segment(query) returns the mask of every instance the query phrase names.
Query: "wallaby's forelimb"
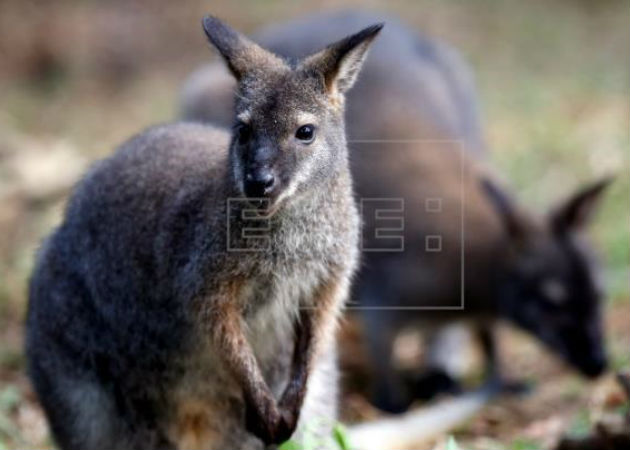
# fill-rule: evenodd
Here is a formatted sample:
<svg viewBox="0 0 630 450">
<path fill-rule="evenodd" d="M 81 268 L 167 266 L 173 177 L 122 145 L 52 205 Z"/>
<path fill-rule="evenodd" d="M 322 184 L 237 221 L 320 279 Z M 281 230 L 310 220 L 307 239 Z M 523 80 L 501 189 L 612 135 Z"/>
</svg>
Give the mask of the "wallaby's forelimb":
<svg viewBox="0 0 630 450">
<path fill-rule="evenodd" d="M 313 329 L 312 316 L 308 310 L 301 310 L 299 319 L 295 327 L 296 331 L 294 351 L 289 382 L 280 400 L 280 406 L 284 413 L 287 421 L 297 423 L 299 416 L 300 407 L 303 401 L 306 390 L 306 385 L 310 362 L 310 355 L 313 333 Z"/>
<path fill-rule="evenodd" d="M 289 381 L 279 401 L 276 401 L 263 377 L 252 348 L 245 335 L 242 320 L 243 314 L 237 303 L 239 289 L 236 281 L 220 292 L 219 299 L 213 302 L 208 315 L 208 323 L 212 330 L 212 337 L 216 346 L 222 350 L 221 355 L 242 387 L 246 411 L 246 428 L 267 444 L 280 443 L 288 439 L 296 428 L 305 395 L 310 368 L 326 343 L 324 338 L 329 334 L 326 328 L 330 322 L 335 323 L 337 318 L 331 316 L 331 307 L 341 299 L 339 281 L 325 283 L 319 288 L 312 305 L 303 307 L 295 326 L 295 344 Z"/>
<path fill-rule="evenodd" d="M 482 326 L 477 328 L 477 332 L 485 358 L 486 364 L 486 377 L 489 379 L 494 379 L 499 380 L 501 377 L 501 370 L 498 358 L 494 333 L 489 327 Z"/>
<path fill-rule="evenodd" d="M 286 423 L 294 429 L 297 423 L 306 391 L 308 375 L 315 360 L 326 345 L 324 338 L 330 334 L 326 331 L 327 324 L 336 324 L 336 317 L 330 317 L 332 313 L 335 302 L 341 301 L 340 282 L 336 280 L 324 284 L 319 288 L 313 306 L 306 306 L 301 309 L 296 327 L 295 346 L 289 382 L 280 400 L 280 409 Z"/>
<path fill-rule="evenodd" d="M 495 330 L 489 327 L 482 326 L 477 328 L 477 333 L 479 337 L 486 362 L 486 378 L 489 382 L 494 384 L 497 391 L 507 394 L 512 394 L 519 395 L 528 393 L 531 387 L 525 382 L 518 380 L 506 378 L 503 372 L 497 349 L 495 334 Z"/>
<path fill-rule="evenodd" d="M 288 438 L 293 430 L 289 431 L 282 430 L 281 417 L 277 404 L 267 384 L 264 379 L 252 348 L 244 333 L 243 314 L 237 303 L 239 290 L 238 283 L 233 282 L 226 289 L 219 292 L 217 300 L 209 302 L 212 306 L 208 312 L 208 325 L 212 331 L 211 335 L 217 349 L 221 349 L 220 354 L 243 390 L 243 396 L 245 404 L 247 429 L 267 444 L 276 443 L 283 439 Z"/>
</svg>

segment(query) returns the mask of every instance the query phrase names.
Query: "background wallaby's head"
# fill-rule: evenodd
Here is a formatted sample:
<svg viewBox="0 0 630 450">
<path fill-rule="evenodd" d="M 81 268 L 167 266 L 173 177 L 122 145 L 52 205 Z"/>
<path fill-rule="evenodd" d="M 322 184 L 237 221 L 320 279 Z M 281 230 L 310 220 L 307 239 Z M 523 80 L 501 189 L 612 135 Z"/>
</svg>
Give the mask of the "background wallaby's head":
<svg viewBox="0 0 630 450">
<path fill-rule="evenodd" d="M 383 24 L 374 25 L 331 45 L 319 52 L 300 61 L 286 61 L 268 51 L 213 17 L 206 17 L 202 24 L 209 39 L 220 52 L 237 81 L 234 130 L 230 151 L 232 171 L 237 188 L 244 197 L 267 199 L 267 207 L 274 210 L 283 200 L 310 189 L 315 189 L 336 172 L 347 165 L 343 111 L 344 94 L 354 84 L 370 43 L 381 29 Z"/>
<path fill-rule="evenodd" d="M 499 303 L 502 313 L 521 327 L 529 331 L 587 376 L 597 376 L 606 368 L 606 360 L 600 311 L 600 305 L 603 294 L 598 281 L 598 271 L 588 242 L 583 233 L 610 178 L 606 178 L 583 189 L 553 210 L 542 224 L 534 225 L 516 209 L 506 194 L 497 186 L 488 180 L 483 181 L 484 188 L 491 202 L 501 217 L 510 241 L 510 256 L 504 270 Z"/>
</svg>

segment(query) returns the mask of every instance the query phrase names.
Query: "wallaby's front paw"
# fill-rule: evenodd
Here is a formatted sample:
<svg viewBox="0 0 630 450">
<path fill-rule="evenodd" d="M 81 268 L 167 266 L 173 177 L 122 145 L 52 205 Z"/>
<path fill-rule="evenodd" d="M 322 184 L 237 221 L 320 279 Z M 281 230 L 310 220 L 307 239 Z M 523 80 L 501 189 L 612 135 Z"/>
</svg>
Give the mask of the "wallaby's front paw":
<svg viewBox="0 0 630 450">
<path fill-rule="evenodd" d="M 490 389 L 495 394 L 513 396 L 522 396 L 531 393 L 533 389 L 533 385 L 525 381 L 506 378 L 497 375 L 486 380 L 486 388 Z"/>
<path fill-rule="evenodd" d="M 276 429 L 280 420 L 280 415 L 275 405 L 270 403 L 264 406 L 260 405 L 253 405 L 248 403 L 246 406 L 245 421 L 246 429 L 259 438 L 267 445 L 274 443 L 274 437 Z"/>
<path fill-rule="evenodd" d="M 513 395 L 519 396 L 526 395 L 532 392 L 533 386 L 529 383 L 525 381 L 508 379 L 504 379 L 500 381 L 500 391 L 502 394 Z"/>
<path fill-rule="evenodd" d="M 393 387 L 392 385 L 387 385 L 381 384 L 376 387 L 372 397 L 372 404 L 382 411 L 392 414 L 399 414 L 405 412 L 409 407 L 412 400 L 410 395 L 404 389 L 397 389 L 402 386 Z"/>
<path fill-rule="evenodd" d="M 288 439 L 293 432 L 296 426 L 291 427 L 291 420 L 279 411 L 274 402 L 270 402 L 266 405 L 262 406 L 247 405 L 246 410 L 245 424 L 247 430 L 262 440 L 265 445 L 280 444 Z"/>
<path fill-rule="evenodd" d="M 283 398 L 280 403 L 280 409 L 282 417 L 282 422 L 283 432 L 288 434 L 286 439 L 289 439 L 297 427 L 297 425 L 300 415 L 301 409 L 303 402 L 303 395 L 299 395 L 293 398 Z"/>
<path fill-rule="evenodd" d="M 281 418 L 279 426 L 277 432 L 277 443 L 281 443 L 286 441 L 290 439 L 296 429 L 299 413 L 291 410 L 283 409 L 281 411 Z"/>
<path fill-rule="evenodd" d="M 287 390 L 280 401 L 279 406 L 280 412 L 282 416 L 283 428 L 286 429 L 290 436 L 296 428 L 303 402 L 304 392 L 304 388 L 296 390 Z"/>
<path fill-rule="evenodd" d="M 430 400 L 439 395 L 444 394 L 459 395 L 464 391 L 460 383 L 444 371 L 437 369 L 432 369 L 424 372 L 415 379 L 413 388 L 414 398 L 422 400 Z"/>
</svg>

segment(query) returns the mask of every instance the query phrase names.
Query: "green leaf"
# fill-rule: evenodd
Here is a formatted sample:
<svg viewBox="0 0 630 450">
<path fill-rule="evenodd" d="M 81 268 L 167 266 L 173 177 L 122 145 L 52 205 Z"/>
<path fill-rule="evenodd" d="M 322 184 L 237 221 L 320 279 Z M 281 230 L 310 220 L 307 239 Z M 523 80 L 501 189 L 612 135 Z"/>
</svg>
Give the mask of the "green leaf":
<svg viewBox="0 0 630 450">
<path fill-rule="evenodd" d="M 532 439 L 518 438 L 512 442 L 511 446 L 512 450 L 540 450 L 542 447 L 538 441 Z"/>
<path fill-rule="evenodd" d="M 286 441 L 278 447 L 278 450 L 303 450 L 302 448 L 296 441 L 292 440 L 287 440 L 289 441 Z"/>
<path fill-rule="evenodd" d="M 454 437 L 453 436 L 449 436 L 446 447 L 446 450 L 460 450 L 460 448 L 457 443 Z"/>
<path fill-rule="evenodd" d="M 340 450 L 351 450 L 351 447 L 348 435 L 347 430 L 341 423 L 337 423 L 333 429 L 333 436 L 336 442 L 338 443 Z"/>
</svg>

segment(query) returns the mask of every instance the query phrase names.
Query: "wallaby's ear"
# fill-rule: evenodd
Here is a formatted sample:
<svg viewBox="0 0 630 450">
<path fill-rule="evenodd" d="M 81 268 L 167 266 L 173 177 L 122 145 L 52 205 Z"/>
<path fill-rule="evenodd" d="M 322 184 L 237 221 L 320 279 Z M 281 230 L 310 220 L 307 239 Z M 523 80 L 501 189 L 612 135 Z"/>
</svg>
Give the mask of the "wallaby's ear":
<svg viewBox="0 0 630 450">
<path fill-rule="evenodd" d="M 206 16 L 202 21 L 203 28 L 210 42 L 216 47 L 223 57 L 226 62 L 228 67 L 237 80 L 240 80 L 249 73 L 270 67 L 284 64 L 282 60 L 272 53 L 264 49 L 214 16 Z"/>
<path fill-rule="evenodd" d="M 326 91 L 333 96 L 345 93 L 355 82 L 370 45 L 373 40 L 383 27 L 383 22 L 366 28 L 331 45 L 306 59 L 303 64 L 307 69 L 315 71 L 322 75 Z"/>
<path fill-rule="evenodd" d="M 515 240 L 522 241 L 525 237 L 527 233 L 527 227 L 510 195 L 506 192 L 492 180 L 487 177 L 482 177 L 480 181 L 482 190 L 498 215 L 509 237 Z"/>
<path fill-rule="evenodd" d="M 552 229 L 557 233 L 563 233 L 583 229 L 591 220 L 597 207 L 600 202 L 601 196 L 605 189 L 612 181 L 614 177 L 608 176 L 598 181 L 591 184 L 580 190 L 552 212 L 550 219 Z"/>
</svg>

